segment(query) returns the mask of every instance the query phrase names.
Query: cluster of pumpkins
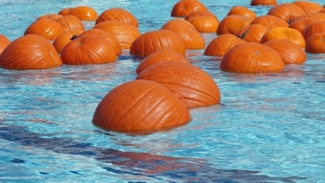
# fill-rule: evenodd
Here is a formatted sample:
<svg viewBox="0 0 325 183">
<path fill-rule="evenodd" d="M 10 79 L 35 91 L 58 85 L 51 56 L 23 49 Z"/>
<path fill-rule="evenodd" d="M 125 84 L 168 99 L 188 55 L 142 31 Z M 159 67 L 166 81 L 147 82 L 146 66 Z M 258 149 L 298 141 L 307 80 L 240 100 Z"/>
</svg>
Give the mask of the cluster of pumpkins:
<svg viewBox="0 0 325 183">
<path fill-rule="evenodd" d="M 88 6 L 81 6 L 62 9 L 58 14 L 49 14 L 41 16 L 27 27 L 23 36 L 12 41 L 0 34 L 0 67 L 6 69 L 20 70 L 31 69 L 45 69 L 58 67 L 64 64 L 72 65 L 95 64 L 102 64 L 117 61 L 123 50 L 128 50 L 130 54 L 142 58 L 136 70 L 137 77 L 133 80 L 122 84 L 109 91 L 99 104 L 95 110 L 92 123 L 96 126 L 105 130 L 136 134 L 144 134 L 171 129 L 186 124 L 192 120 L 189 109 L 220 104 L 220 92 L 217 84 L 211 76 L 203 70 L 191 64 L 185 56 L 187 50 L 204 50 L 204 56 L 221 57 L 220 69 L 225 72 L 246 73 L 258 73 L 277 72 L 283 70 L 286 64 L 300 64 L 306 61 L 306 53 L 325 53 L 325 6 L 310 1 L 298 1 L 291 3 L 277 4 L 276 0 L 251 0 L 251 6 L 270 6 L 269 12 L 265 15 L 258 16 L 249 8 L 242 6 L 236 6 L 229 10 L 228 15 L 220 21 L 200 0 L 178 0 L 171 10 L 171 19 L 158 30 L 152 30 L 142 33 L 138 29 L 139 25 L 136 17 L 128 11 L 122 8 L 114 8 L 108 9 L 99 14 L 92 8 Z M 203 36 L 206 33 L 213 33 L 217 36 L 207 44 Z M 86 31 L 83 21 L 95 21 L 95 25 Z"/>
</svg>

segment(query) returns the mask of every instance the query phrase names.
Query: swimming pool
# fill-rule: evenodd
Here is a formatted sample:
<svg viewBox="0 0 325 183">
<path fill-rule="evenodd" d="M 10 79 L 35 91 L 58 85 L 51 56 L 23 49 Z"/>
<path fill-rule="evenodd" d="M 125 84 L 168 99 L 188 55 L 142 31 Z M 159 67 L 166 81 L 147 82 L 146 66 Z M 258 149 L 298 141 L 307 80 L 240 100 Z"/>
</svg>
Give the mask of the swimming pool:
<svg viewBox="0 0 325 183">
<path fill-rule="evenodd" d="M 158 182 L 237 182 L 242 183 L 265 182 L 325 182 L 324 174 L 325 162 L 325 106 L 325 68 L 324 55 L 307 55 L 308 59 L 303 65 L 286 65 L 283 72 L 262 75 L 225 73 L 219 70 L 220 58 L 202 56 L 203 50 L 187 51 L 187 58 L 212 76 L 220 88 L 222 105 L 194 109 L 190 110 L 193 120 L 188 124 L 169 131 L 143 136 L 133 136 L 103 131 L 93 126 L 91 122 L 95 108 L 106 93 L 121 83 L 135 79 L 135 70 L 139 62 L 125 50 L 117 62 L 101 65 L 73 66 L 64 65 L 59 68 L 44 70 L 20 71 L 0 69 L 0 163 L 0 182 Z M 147 0 L 131 1 L 127 0 L 113 1 L 71 1 L 59 0 L 54 4 L 50 1 L 23 1 L 16 2 L 0 0 L 1 14 L 0 33 L 6 35 L 12 40 L 23 34 L 26 27 L 36 18 L 43 14 L 56 13 L 63 8 L 85 4 L 90 6 L 100 12 L 113 7 L 122 7 L 133 13 L 139 21 L 141 32 L 158 29 L 170 18 L 170 10 L 176 1 L 151 1 Z M 265 14 L 267 7 L 250 7 L 248 2 L 236 0 L 218 2 L 209 0 L 203 2 L 221 20 L 233 5 L 243 5 L 253 10 L 258 14 Z M 205 39 L 212 39 L 215 34 L 205 34 Z M 93 22 L 85 22 L 87 27 L 91 27 Z M 293 1 L 277 1 L 280 3 Z"/>
</svg>

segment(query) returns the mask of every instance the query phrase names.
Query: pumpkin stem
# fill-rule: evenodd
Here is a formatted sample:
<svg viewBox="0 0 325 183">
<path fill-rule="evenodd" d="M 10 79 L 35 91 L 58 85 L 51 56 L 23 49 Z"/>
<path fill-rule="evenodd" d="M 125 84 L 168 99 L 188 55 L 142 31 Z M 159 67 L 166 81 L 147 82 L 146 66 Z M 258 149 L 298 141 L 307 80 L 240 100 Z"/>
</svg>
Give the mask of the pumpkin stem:
<svg viewBox="0 0 325 183">
<path fill-rule="evenodd" d="M 73 40 L 77 38 L 78 37 L 75 33 L 70 39 L 71 40 Z"/>
<path fill-rule="evenodd" d="M 286 21 L 289 25 L 292 21 L 292 19 L 289 19 Z"/>
<path fill-rule="evenodd" d="M 248 29 L 246 29 L 244 33 L 238 36 L 238 38 L 242 39 L 247 35 L 248 31 Z"/>
</svg>

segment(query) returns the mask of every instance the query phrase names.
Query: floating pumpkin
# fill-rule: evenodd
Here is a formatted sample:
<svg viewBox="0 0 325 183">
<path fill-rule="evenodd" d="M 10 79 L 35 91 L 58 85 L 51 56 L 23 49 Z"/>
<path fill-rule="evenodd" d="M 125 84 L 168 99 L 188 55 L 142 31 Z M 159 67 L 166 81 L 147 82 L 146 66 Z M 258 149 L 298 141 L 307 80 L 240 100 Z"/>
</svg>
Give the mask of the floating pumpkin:
<svg viewBox="0 0 325 183">
<path fill-rule="evenodd" d="M 136 69 L 136 73 L 138 74 L 145 69 L 155 64 L 163 62 L 176 62 L 189 63 L 189 61 L 181 54 L 180 53 L 173 50 L 159 50 L 161 51 L 157 51 L 151 54 L 140 62 Z"/>
<path fill-rule="evenodd" d="M 196 16 L 198 17 L 194 17 L 188 20 L 196 29 L 198 32 L 203 33 L 215 33 L 217 30 L 219 23 L 219 21 L 215 18 L 211 16 L 205 16 L 207 17 L 201 16 Z"/>
<path fill-rule="evenodd" d="M 299 46 L 291 41 L 287 40 L 271 40 L 264 43 L 263 44 L 272 48 L 277 51 L 282 58 L 284 64 L 300 64 L 305 62 L 306 60 L 306 54 L 304 50 Z"/>
<path fill-rule="evenodd" d="M 277 27 L 288 27 L 289 25 L 286 21 L 282 19 L 272 15 L 262 15 L 254 19 L 251 23 L 252 24 L 259 24 L 263 25 L 269 29 L 271 29 Z"/>
<path fill-rule="evenodd" d="M 62 26 L 53 20 L 49 19 L 40 19 L 42 20 L 38 20 L 30 24 L 27 28 L 24 33 L 24 35 L 31 34 L 36 34 L 42 36 L 47 39 L 51 41 L 52 41 L 58 36 L 62 33 L 64 32 Z"/>
<path fill-rule="evenodd" d="M 46 14 L 44 15 L 43 15 L 37 18 L 36 20 L 47 19 L 55 20 L 62 17 L 62 15 L 58 14 Z"/>
<path fill-rule="evenodd" d="M 158 30 L 146 32 L 142 34 L 136 39 L 135 39 L 130 48 L 130 53 L 137 56 L 144 57 L 148 56 L 154 52 L 166 49 L 171 49 L 176 51 L 183 55 L 185 54 L 186 50 L 184 43 L 180 36 L 174 32 L 166 29 L 160 29 L 162 30 Z"/>
<path fill-rule="evenodd" d="M 94 28 L 87 30 L 80 34 L 80 36 L 89 35 L 97 35 L 105 37 L 112 45 L 113 46 L 115 51 L 118 56 L 122 54 L 122 48 L 119 43 L 115 36 L 111 33 L 103 30 L 101 29 Z"/>
<path fill-rule="evenodd" d="M 178 62 L 164 62 L 155 64 L 139 73 L 136 79 L 142 79 L 154 81 L 160 83 L 177 96 L 185 103 L 188 108 L 206 107 L 207 106 L 215 105 L 220 103 L 220 92 L 217 84 L 210 75 L 203 70 L 191 64 L 184 63 Z"/>
<path fill-rule="evenodd" d="M 77 31 L 75 31 L 65 32 L 61 34 L 54 40 L 52 44 L 53 44 L 53 45 L 59 54 L 62 50 L 66 44 L 67 44 L 74 39 L 75 39 L 84 31 L 79 30 Z"/>
<path fill-rule="evenodd" d="M 240 15 L 255 19 L 257 16 L 255 12 L 251 10 L 244 6 L 235 6 L 231 8 L 228 13 L 227 16 L 232 15 Z"/>
<path fill-rule="evenodd" d="M 248 42 L 258 42 L 258 44 L 261 40 L 261 39 L 263 36 L 269 29 L 264 26 L 265 25 L 257 24 L 251 24 L 241 29 L 237 35 L 239 37 L 244 40 Z"/>
<path fill-rule="evenodd" d="M 58 13 L 59 14 L 63 16 L 70 14 L 69 13 L 73 8 L 72 7 L 69 7 L 61 9 Z"/>
<path fill-rule="evenodd" d="M 61 59 L 64 64 L 74 65 L 95 64 L 100 64 L 112 62 L 116 61 L 118 58 L 114 49 L 110 42 L 101 36 L 95 35 L 85 35 L 87 36 L 82 36 L 75 39 L 69 42 L 62 50 L 60 55 Z"/>
<path fill-rule="evenodd" d="M 96 126 L 104 130 L 135 134 L 147 134 L 159 131 L 163 131 L 172 129 L 188 123 L 192 119 L 189 111 L 181 100 L 159 83 L 147 80 L 134 80 L 121 84 L 113 89 L 101 100 L 96 109 L 93 116 L 92 123 Z"/>
<path fill-rule="evenodd" d="M 286 27 L 277 27 L 267 31 L 263 36 L 261 40 L 261 43 L 276 39 L 283 39 L 291 41 L 296 44 L 303 48 L 305 47 L 305 40 L 302 34 L 297 30 L 292 28 Z"/>
<path fill-rule="evenodd" d="M 190 13 L 194 11 L 208 11 L 208 8 L 201 2 L 197 0 L 181 0 L 174 4 L 174 5 L 171 12 L 171 16 L 174 17 L 185 17 Z"/>
<path fill-rule="evenodd" d="M 218 35 L 225 34 L 227 33 L 237 35 L 240 30 L 244 27 L 248 26 L 253 20 L 253 18 L 248 17 L 240 15 L 230 15 L 228 16 L 227 16 L 223 19 L 220 22 L 218 28 L 216 32 Z"/>
<path fill-rule="evenodd" d="M 11 42 L 10 39 L 5 36 L 6 35 L 0 34 L 0 56 L 3 51 L 9 44 Z"/>
<path fill-rule="evenodd" d="M 315 19 L 321 21 L 325 21 L 325 14 L 320 12 L 309 12 L 311 13 L 307 13 L 301 16 L 299 16 L 292 20 L 294 21 L 298 19 L 305 18 Z"/>
<path fill-rule="evenodd" d="M 198 10 L 194 11 L 190 13 L 183 19 L 188 20 L 191 18 L 199 16 L 205 16 L 203 17 L 209 16 L 214 17 L 219 23 L 219 20 L 217 16 L 211 12 L 210 11 L 202 10 Z"/>
<path fill-rule="evenodd" d="M 317 22 L 316 22 L 307 26 L 303 33 L 303 36 L 306 41 L 307 41 L 308 38 L 312 35 L 316 33 L 318 33 L 325 32 L 325 21 L 319 21 Z"/>
<path fill-rule="evenodd" d="M 297 30 L 302 34 L 303 34 L 306 28 L 310 25 L 319 21 L 317 19 L 309 18 L 300 18 L 298 19 L 297 19 L 293 21 L 289 24 L 289 28 L 293 28 Z"/>
<path fill-rule="evenodd" d="M 113 8 L 106 10 L 101 13 L 96 20 L 96 24 L 107 20 L 115 20 L 125 22 L 130 24 L 136 27 L 138 27 L 138 21 L 136 17 L 133 14 L 126 10 L 122 8 Z"/>
<path fill-rule="evenodd" d="M 232 34 L 223 34 L 219 36 L 218 36 L 211 41 L 210 42 L 205 49 L 204 54 L 204 55 L 209 56 L 220 56 L 220 57 L 224 56 L 226 52 L 227 52 L 233 47 L 236 45 L 247 42 Z"/>
<path fill-rule="evenodd" d="M 183 41 L 185 45 L 186 49 L 192 50 L 199 49 L 203 49 L 205 46 L 205 42 L 204 38 L 196 29 L 191 23 L 183 19 L 172 19 L 168 21 L 160 28 L 163 29 L 167 29 L 172 31 L 179 35 Z"/>
<path fill-rule="evenodd" d="M 73 15 L 68 15 L 64 16 L 55 20 L 56 22 L 62 26 L 64 32 L 79 31 L 79 30 L 84 31 L 85 31 L 85 27 L 81 20 L 75 16 Z"/>
<path fill-rule="evenodd" d="M 93 7 L 86 6 L 82 5 L 84 6 L 78 6 L 74 8 L 70 9 L 70 12 L 69 10 L 68 15 L 73 15 L 80 19 L 80 20 L 85 21 L 93 21 L 97 19 L 98 17 L 98 15 L 95 9 L 91 8 Z"/>
<path fill-rule="evenodd" d="M 18 38 L 10 43 L 3 51 L 0 57 L 0 67 L 8 69 L 18 70 L 41 69 L 45 69 L 57 67 L 61 66 L 62 62 L 57 52 L 54 47 L 47 39 L 42 36 L 35 34 L 29 34 Z"/>
<path fill-rule="evenodd" d="M 284 69 L 284 63 L 281 57 L 278 52 L 271 48 L 265 45 L 258 43 L 252 42 L 248 42 L 237 45 L 228 51 L 221 60 L 220 67 L 221 70 L 226 72 L 243 73 L 263 73 L 276 72 L 280 71 Z"/>
<path fill-rule="evenodd" d="M 115 20 L 108 20 L 99 23 L 94 26 L 93 28 L 97 28 L 111 33 L 115 36 L 119 43 L 121 47 L 125 49 L 129 49 L 134 40 L 140 36 L 141 35 L 140 31 L 136 27 L 124 22 Z"/>
<path fill-rule="evenodd" d="M 324 54 L 325 52 L 325 32 L 321 32 L 323 33 L 316 33 L 312 35 L 307 39 L 306 44 L 305 50 L 307 53 L 316 54 Z"/>
<path fill-rule="evenodd" d="M 297 5 L 305 11 L 305 13 L 316 12 L 318 12 L 324 8 L 319 4 L 315 2 L 307 1 L 296 1 L 292 3 L 296 5 Z"/>
<path fill-rule="evenodd" d="M 270 6 L 277 5 L 277 0 L 251 0 L 251 1 L 250 5 L 254 6 L 261 5 L 266 6 Z"/>
<path fill-rule="evenodd" d="M 296 17 L 300 16 L 305 14 L 305 11 L 297 5 L 292 3 L 284 3 L 273 7 L 268 11 L 267 15 L 272 15 L 282 19 L 289 23 L 290 23 L 290 21 Z"/>
</svg>

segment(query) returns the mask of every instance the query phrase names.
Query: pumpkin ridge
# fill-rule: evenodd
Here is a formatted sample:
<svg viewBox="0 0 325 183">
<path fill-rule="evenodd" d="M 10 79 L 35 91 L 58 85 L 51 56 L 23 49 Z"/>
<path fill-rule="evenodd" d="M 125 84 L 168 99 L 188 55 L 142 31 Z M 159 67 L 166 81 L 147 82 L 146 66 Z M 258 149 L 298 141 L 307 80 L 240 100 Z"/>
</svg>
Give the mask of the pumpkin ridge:
<svg viewBox="0 0 325 183">
<path fill-rule="evenodd" d="M 164 115 L 163 117 L 156 121 L 158 121 L 153 127 L 154 129 L 158 129 L 157 128 L 162 122 L 166 120 L 167 117 L 167 119 L 170 118 L 170 113 L 165 113 L 169 115 Z M 169 111 L 173 111 L 173 109 L 177 107 L 177 103 L 174 103 L 173 106 L 170 107 Z M 165 130 L 172 128 L 172 126 L 168 126 L 164 128 L 166 129 Z M 180 126 L 181 125 L 177 125 L 176 127 Z"/>
</svg>

